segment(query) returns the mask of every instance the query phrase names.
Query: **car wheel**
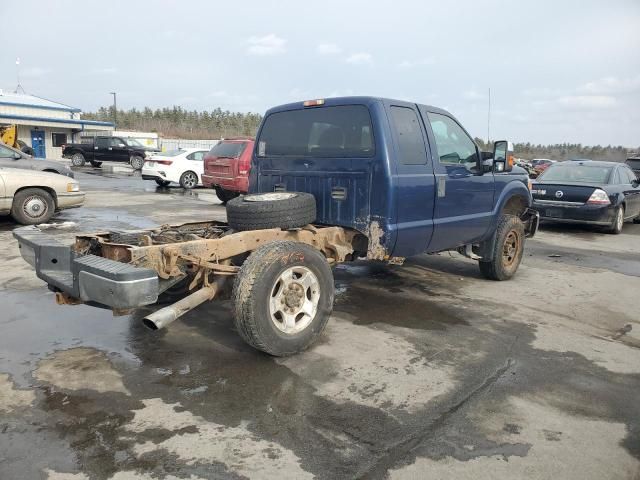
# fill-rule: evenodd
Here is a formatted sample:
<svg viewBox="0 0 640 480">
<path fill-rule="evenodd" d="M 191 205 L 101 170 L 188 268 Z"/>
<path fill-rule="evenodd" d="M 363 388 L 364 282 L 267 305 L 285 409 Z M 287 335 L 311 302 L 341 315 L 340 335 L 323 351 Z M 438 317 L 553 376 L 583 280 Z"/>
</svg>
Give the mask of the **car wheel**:
<svg viewBox="0 0 640 480">
<path fill-rule="evenodd" d="M 623 205 L 620 205 L 615 211 L 611 226 L 608 228 L 608 232 L 614 234 L 620 234 L 622 231 L 624 223 L 624 212 L 625 210 Z"/>
<path fill-rule="evenodd" d="M 135 155 L 130 157 L 130 166 L 135 170 L 141 170 L 144 164 L 144 158 L 138 155 Z"/>
<path fill-rule="evenodd" d="M 239 231 L 278 228 L 289 229 L 302 227 L 315 221 L 316 215 L 316 208 L 315 197 L 309 193 L 293 192 L 271 192 L 273 193 L 254 194 L 247 195 L 230 200 L 226 206 L 228 223 L 233 229 Z"/>
<path fill-rule="evenodd" d="M 274 356 L 285 356 L 300 352 L 308 347 L 325 328 L 333 308 L 334 284 L 331 268 L 322 253 L 306 244 L 288 241 L 277 241 L 266 244 L 255 250 L 243 264 L 234 284 L 233 293 L 235 325 L 241 337 L 251 346 Z"/>
<path fill-rule="evenodd" d="M 241 193 L 228 190 L 226 190 L 220 187 L 216 187 L 215 189 L 216 195 L 223 204 L 224 204 L 240 195 L 240 194 Z"/>
<path fill-rule="evenodd" d="M 191 171 L 187 171 L 182 174 L 180 178 L 179 182 L 182 188 L 187 189 L 191 189 L 198 185 L 198 177 L 196 173 Z"/>
<path fill-rule="evenodd" d="M 171 182 L 159 179 L 155 179 L 155 182 L 161 187 L 165 187 L 169 185 L 170 183 Z"/>
<path fill-rule="evenodd" d="M 509 279 L 514 276 L 520 264 L 523 255 L 525 238 L 525 231 L 523 222 L 516 216 L 512 215 L 501 215 L 496 232 L 496 237 L 493 254 L 493 259 L 490 261 L 479 261 L 479 266 L 481 274 L 488 279 L 500 281 Z"/>
<path fill-rule="evenodd" d="M 79 153 L 74 153 L 71 158 L 71 163 L 73 166 L 80 167 L 84 166 L 85 162 L 85 158 L 83 154 Z"/>
<path fill-rule="evenodd" d="M 93 167 L 97 168 L 101 167 L 102 163 L 103 162 L 99 161 L 92 160 L 90 162 Z"/>
<path fill-rule="evenodd" d="M 18 192 L 14 195 L 11 212 L 12 217 L 20 224 L 29 225 L 44 223 L 51 219 L 55 212 L 55 203 L 51 194 L 44 190 L 39 188 L 28 188 Z"/>
</svg>

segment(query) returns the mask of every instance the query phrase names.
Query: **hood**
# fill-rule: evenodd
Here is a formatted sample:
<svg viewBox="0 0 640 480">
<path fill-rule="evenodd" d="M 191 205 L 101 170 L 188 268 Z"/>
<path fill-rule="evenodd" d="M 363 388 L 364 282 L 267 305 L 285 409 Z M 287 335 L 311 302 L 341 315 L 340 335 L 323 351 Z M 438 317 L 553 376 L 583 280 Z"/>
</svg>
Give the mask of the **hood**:
<svg viewBox="0 0 640 480">
<path fill-rule="evenodd" d="M 78 182 L 74 180 L 70 180 L 66 177 L 56 173 L 27 169 L 10 168 L 6 167 L 0 167 L 0 171 L 4 175 L 14 175 L 35 180 L 41 179 L 42 180 L 49 180 L 58 181 L 65 184 L 71 181 Z"/>
</svg>

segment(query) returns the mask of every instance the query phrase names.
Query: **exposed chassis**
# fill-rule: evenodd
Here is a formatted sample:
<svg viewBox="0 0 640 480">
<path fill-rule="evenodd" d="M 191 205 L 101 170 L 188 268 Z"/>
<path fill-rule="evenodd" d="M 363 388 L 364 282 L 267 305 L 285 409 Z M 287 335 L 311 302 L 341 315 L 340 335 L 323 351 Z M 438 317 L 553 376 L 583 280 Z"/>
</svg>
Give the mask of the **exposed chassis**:
<svg viewBox="0 0 640 480">
<path fill-rule="evenodd" d="M 149 322 L 148 326 L 160 328 L 201 303 L 214 297 L 227 277 L 237 273 L 246 255 L 264 244 L 281 239 L 304 243 L 322 252 L 330 264 L 351 259 L 359 242 L 363 241 L 366 249 L 366 240 L 358 232 L 340 227 L 308 225 L 299 229 L 284 230 L 280 228 L 235 232 L 226 223 L 213 221 L 164 226 L 154 229 L 120 232 L 109 232 L 78 236 L 71 247 L 62 245 L 53 237 L 35 227 L 18 228 L 14 232 L 24 259 L 34 267 L 39 278 L 43 279 L 56 294 L 57 303 L 66 304 L 86 303 L 95 306 L 110 308 L 117 314 L 126 313 L 135 308 L 156 303 L 160 294 L 188 280 L 184 294 L 195 292 L 173 305 L 160 310 L 155 321 Z"/>
</svg>

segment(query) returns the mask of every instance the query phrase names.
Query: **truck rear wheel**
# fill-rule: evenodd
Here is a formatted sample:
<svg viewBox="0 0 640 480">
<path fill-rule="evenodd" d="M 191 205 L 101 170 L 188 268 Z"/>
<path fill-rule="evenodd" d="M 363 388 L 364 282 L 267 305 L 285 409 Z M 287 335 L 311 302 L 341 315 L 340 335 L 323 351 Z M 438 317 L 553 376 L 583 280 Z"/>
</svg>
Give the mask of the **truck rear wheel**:
<svg viewBox="0 0 640 480">
<path fill-rule="evenodd" d="M 496 239 L 493 254 L 493 259 L 490 261 L 480 261 L 479 266 L 481 274 L 488 279 L 501 281 L 509 279 L 514 276 L 521 262 L 524 250 L 525 232 L 524 226 L 522 222 L 517 216 L 511 215 L 501 215 L 496 232 Z"/>
<path fill-rule="evenodd" d="M 80 167 L 84 166 L 85 162 L 85 158 L 83 154 L 81 153 L 74 153 L 71 158 L 71 163 L 73 166 Z"/>
<path fill-rule="evenodd" d="M 135 170 L 141 170 L 144 164 L 144 158 L 138 155 L 134 155 L 130 157 L 130 166 Z"/>
<path fill-rule="evenodd" d="M 320 252 L 303 243 L 287 241 L 277 241 L 266 244 L 254 251 L 244 263 L 235 280 L 233 291 L 235 325 L 241 337 L 252 347 L 275 356 L 285 356 L 297 353 L 307 348 L 325 328 L 333 308 L 334 292 L 333 276 L 328 262 Z"/>
<path fill-rule="evenodd" d="M 289 229 L 302 227 L 316 220 L 316 207 L 315 198 L 312 194 L 297 192 L 273 192 L 271 193 L 245 195 L 228 201 L 226 209 L 228 223 L 234 229 L 239 231 L 278 228 Z"/>
</svg>

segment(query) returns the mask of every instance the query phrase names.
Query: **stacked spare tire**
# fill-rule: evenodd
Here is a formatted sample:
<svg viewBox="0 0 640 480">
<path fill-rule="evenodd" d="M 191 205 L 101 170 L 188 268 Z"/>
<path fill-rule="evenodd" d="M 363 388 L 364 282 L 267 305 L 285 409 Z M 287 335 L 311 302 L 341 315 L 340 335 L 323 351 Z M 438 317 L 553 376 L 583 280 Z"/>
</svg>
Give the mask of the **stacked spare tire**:
<svg viewBox="0 0 640 480">
<path fill-rule="evenodd" d="M 316 204 L 314 196 L 308 193 L 296 192 L 270 192 L 272 193 L 250 194 L 229 200 L 226 207 L 229 226 L 237 231 L 259 230 L 275 228 L 290 229 L 302 227 L 315 221 L 316 217 Z"/>
</svg>

